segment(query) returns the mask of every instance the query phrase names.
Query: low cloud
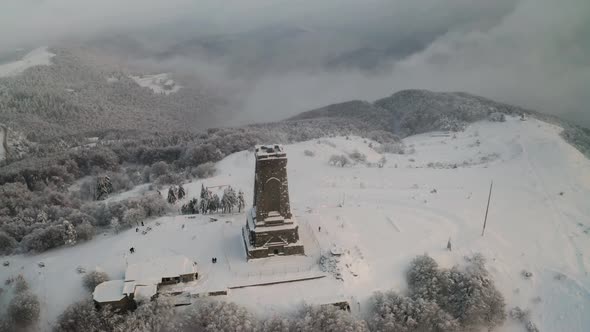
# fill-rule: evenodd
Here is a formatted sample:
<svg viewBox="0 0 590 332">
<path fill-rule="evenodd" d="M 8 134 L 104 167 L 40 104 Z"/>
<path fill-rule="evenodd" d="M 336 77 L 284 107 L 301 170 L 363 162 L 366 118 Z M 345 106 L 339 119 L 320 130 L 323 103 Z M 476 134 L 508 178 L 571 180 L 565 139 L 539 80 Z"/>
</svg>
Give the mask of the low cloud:
<svg viewBox="0 0 590 332">
<path fill-rule="evenodd" d="M 88 39 L 116 34 L 131 34 L 158 45 L 152 59 L 168 66 L 187 69 L 228 89 L 236 98 L 236 122 L 275 120 L 326 104 L 355 99 L 373 100 L 406 88 L 422 88 L 440 91 L 464 91 L 589 123 L 588 91 L 590 84 L 590 3 L 586 0 L 503 0 L 493 1 L 433 0 L 420 1 L 402 0 L 315 0 L 247 0 L 128 0 L 124 1 L 44 0 L 23 0 L 0 5 L 0 48 L 8 49 L 22 45 L 50 44 L 71 38 Z M 175 49 L 179 46 L 193 45 L 185 54 L 174 54 L 163 58 L 157 53 Z M 215 42 L 211 49 L 193 48 L 195 39 Z"/>
</svg>

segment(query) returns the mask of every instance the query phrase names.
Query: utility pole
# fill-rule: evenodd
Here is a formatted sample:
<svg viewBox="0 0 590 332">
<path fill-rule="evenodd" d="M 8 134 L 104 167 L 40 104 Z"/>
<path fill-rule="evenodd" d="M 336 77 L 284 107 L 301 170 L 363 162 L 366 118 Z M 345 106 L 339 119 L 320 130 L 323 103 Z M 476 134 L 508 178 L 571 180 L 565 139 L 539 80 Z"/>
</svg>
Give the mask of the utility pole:
<svg viewBox="0 0 590 332">
<path fill-rule="evenodd" d="M 486 227 L 487 219 L 489 208 L 491 197 L 493 184 L 493 180 L 492 179 L 490 186 L 489 194 L 487 204 L 486 210 L 483 227 L 482 232 L 482 238 L 484 235 L 485 229 Z"/>
</svg>

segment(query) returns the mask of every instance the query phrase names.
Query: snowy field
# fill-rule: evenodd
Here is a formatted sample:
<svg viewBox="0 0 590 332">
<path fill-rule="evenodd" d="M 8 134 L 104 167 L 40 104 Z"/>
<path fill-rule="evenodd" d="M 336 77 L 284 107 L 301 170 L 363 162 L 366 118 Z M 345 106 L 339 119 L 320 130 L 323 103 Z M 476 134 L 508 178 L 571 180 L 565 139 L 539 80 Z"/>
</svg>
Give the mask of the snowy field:
<svg viewBox="0 0 590 332">
<path fill-rule="evenodd" d="M 21 60 L 0 64 L 0 77 L 14 76 L 19 74 L 31 67 L 41 65 L 51 65 L 51 58 L 55 56 L 55 54 L 49 52 L 47 47 L 41 47 L 33 50 L 24 56 Z"/>
<path fill-rule="evenodd" d="M 198 262 L 200 280 L 186 290 L 195 293 L 291 279 L 324 277 L 306 281 L 231 289 L 227 299 L 247 306 L 262 316 L 292 310 L 303 303 L 324 303 L 342 300 L 349 300 L 354 314 L 368 310 L 367 298 L 375 291 L 392 289 L 403 292 L 406 286 L 404 274 L 410 260 L 417 255 L 428 253 L 444 267 L 463 263 L 464 256 L 480 252 L 488 259 L 488 268 L 506 299 L 508 309 L 516 305 L 532 310 L 532 319 L 542 331 L 590 331 L 590 283 L 590 203 L 590 161 L 559 137 L 560 128 L 532 119 L 524 121 L 509 117 L 505 123 L 479 122 L 456 134 L 430 133 L 407 138 L 404 142 L 414 153 L 402 155 L 385 154 L 387 162 L 382 169 L 361 164 L 342 168 L 328 165 L 329 156 L 357 151 L 366 154 L 368 162 L 376 162 L 382 157 L 362 138 L 327 138 L 285 146 L 289 158 L 288 169 L 291 205 L 299 221 L 308 256 L 273 258 L 246 263 L 240 231 L 245 221 L 245 214 L 217 215 L 217 222 L 209 222 L 209 216 L 169 216 L 150 221 L 142 230 L 149 226 L 151 230 L 145 235 L 132 229 L 118 234 L 99 235 L 91 242 L 34 256 L 11 256 L 9 267 L 0 267 L 1 281 L 22 272 L 42 301 L 41 327 L 47 327 L 68 304 L 88 296 L 81 283 L 82 275 L 76 272 L 76 267 L 101 268 L 114 279 L 123 277 L 126 263 L 142 261 L 154 256 L 184 255 Z M 245 192 L 247 203 L 252 201 L 254 157 L 252 152 L 244 151 L 229 156 L 218 163 L 218 175 L 204 181 L 206 186 L 230 185 Z M 342 280 L 338 280 L 333 273 L 321 271 L 317 263 L 321 252 L 326 254 L 334 247 L 344 253 L 339 264 Z M 485 237 L 481 233 L 490 180 L 494 185 Z M 199 195 L 201 180 L 185 185 L 189 198 Z M 501 331 L 523 331 L 523 326 L 508 319 Z M 522 270 L 533 272 L 532 279 L 523 279 Z M 315 157 L 304 156 L 305 149 L 314 151 Z M 454 251 L 445 250 L 449 237 Z M 211 257 L 218 257 L 218 264 L 211 264 Z M 138 252 L 129 256 L 132 245 Z M 39 261 L 46 263 L 44 269 L 37 266 Z"/>
<path fill-rule="evenodd" d="M 163 94 L 167 95 L 178 92 L 182 88 L 175 81 L 171 79 L 167 73 L 161 73 L 163 74 L 148 75 L 134 76 L 130 76 L 136 83 L 142 87 L 146 87 L 152 90 L 156 94 Z"/>
</svg>

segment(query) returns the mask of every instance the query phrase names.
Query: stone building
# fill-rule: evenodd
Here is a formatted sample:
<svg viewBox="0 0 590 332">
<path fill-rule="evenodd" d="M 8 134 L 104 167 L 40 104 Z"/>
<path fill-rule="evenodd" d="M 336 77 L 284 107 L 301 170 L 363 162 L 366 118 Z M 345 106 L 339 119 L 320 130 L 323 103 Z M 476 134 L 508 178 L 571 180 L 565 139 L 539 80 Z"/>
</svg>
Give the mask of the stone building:
<svg viewBox="0 0 590 332">
<path fill-rule="evenodd" d="M 253 206 L 247 214 L 247 221 L 243 231 L 243 237 L 246 248 L 248 259 L 282 255 L 289 255 L 304 254 L 304 248 L 299 238 L 297 221 L 292 214 L 290 209 L 287 174 L 287 156 L 281 145 L 268 145 L 266 146 L 257 146 L 255 152 L 255 173 Z"/>
</svg>

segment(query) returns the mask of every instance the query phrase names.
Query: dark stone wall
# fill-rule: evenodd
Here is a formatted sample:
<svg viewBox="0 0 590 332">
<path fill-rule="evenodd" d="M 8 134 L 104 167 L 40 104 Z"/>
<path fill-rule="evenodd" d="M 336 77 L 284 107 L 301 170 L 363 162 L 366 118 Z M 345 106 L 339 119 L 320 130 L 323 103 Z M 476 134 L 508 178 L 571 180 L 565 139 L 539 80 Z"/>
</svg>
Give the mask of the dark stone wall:
<svg viewBox="0 0 590 332">
<path fill-rule="evenodd" d="M 266 242 L 282 242 L 282 239 L 286 240 L 289 243 L 294 243 L 299 240 L 298 231 L 298 226 L 293 229 L 283 230 L 271 230 L 268 232 L 263 233 L 259 232 L 258 233 L 254 232 L 251 234 L 254 234 L 254 245 L 257 247 L 263 246 Z"/>
<path fill-rule="evenodd" d="M 287 160 L 284 156 L 283 158 L 257 159 L 256 164 L 255 177 L 254 204 L 256 207 L 256 218 L 257 222 L 263 221 L 267 217 L 269 212 L 274 211 L 278 211 L 286 220 L 292 217 L 290 208 L 288 187 L 287 170 Z"/>
</svg>

